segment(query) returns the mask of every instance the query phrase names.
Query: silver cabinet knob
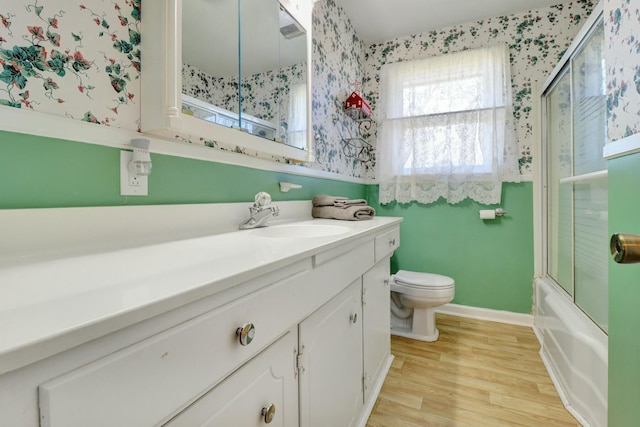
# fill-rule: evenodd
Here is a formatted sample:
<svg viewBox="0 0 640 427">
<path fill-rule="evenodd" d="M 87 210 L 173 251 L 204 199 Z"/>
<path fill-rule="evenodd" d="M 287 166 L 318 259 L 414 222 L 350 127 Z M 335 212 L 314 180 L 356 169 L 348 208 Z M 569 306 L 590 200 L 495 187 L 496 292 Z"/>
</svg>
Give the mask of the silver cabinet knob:
<svg viewBox="0 0 640 427">
<path fill-rule="evenodd" d="M 389 286 L 390 282 L 390 280 L 388 279 L 387 279 L 383 280 L 384 287 L 385 286 Z"/>
<path fill-rule="evenodd" d="M 243 347 L 251 343 L 254 337 L 255 331 L 255 326 L 251 323 L 246 323 L 241 327 L 236 330 L 236 334 L 239 338 L 239 342 Z"/>
<path fill-rule="evenodd" d="M 350 321 L 355 324 L 357 321 L 357 313 L 355 313 L 350 315 Z"/>
<path fill-rule="evenodd" d="M 275 415 L 276 410 L 275 406 L 272 402 L 268 407 L 262 409 L 262 413 L 263 417 L 265 423 L 271 423 Z"/>
</svg>

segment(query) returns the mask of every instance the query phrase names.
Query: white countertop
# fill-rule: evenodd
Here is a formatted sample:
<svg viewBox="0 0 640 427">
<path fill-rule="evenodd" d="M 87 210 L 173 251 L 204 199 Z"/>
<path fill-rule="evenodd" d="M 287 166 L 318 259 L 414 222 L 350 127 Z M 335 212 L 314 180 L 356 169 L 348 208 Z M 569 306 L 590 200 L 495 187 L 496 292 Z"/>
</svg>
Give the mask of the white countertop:
<svg viewBox="0 0 640 427">
<path fill-rule="evenodd" d="M 109 245 L 107 250 L 91 251 L 82 246 L 83 254 L 61 246 L 62 257 L 53 256 L 49 253 L 30 257 L 23 254 L 8 260 L 4 259 L 0 266 L 0 374 L 10 371 L 159 314 L 211 295 L 243 282 L 353 240 L 359 239 L 400 222 L 400 218 L 377 217 L 367 221 L 308 220 L 299 223 L 342 225 L 348 229 L 346 233 L 324 237 L 262 237 L 252 229 L 136 246 L 129 241 L 127 249 L 116 249 Z"/>
</svg>

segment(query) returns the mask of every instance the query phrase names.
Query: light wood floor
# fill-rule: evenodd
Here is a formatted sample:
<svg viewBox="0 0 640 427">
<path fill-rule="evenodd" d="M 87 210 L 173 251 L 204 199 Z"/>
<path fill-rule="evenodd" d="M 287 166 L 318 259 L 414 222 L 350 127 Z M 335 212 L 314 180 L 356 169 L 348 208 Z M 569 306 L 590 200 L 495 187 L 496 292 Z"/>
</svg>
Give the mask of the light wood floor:
<svg viewBox="0 0 640 427">
<path fill-rule="evenodd" d="M 366 427 L 483 426 L 528 426 L 543 427 L 580 425 L 564 408 L 538 354 L 539 344 L 531 328 L 437 314 L 437 321 L 441 336 L 437 342 L 429 343 L 392 336 L 391 349 L 395 359 L 368 422 Z"/>
</svg>

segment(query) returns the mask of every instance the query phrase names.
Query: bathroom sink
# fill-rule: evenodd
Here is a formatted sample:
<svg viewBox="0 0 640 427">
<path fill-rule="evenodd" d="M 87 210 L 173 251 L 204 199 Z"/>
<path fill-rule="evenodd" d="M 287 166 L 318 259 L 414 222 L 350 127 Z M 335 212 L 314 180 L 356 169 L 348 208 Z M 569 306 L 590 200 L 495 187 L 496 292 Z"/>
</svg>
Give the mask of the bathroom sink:
<svg viewBox="0 0 640 427">
<path fill-rule="evenodd" d="M 260 237 L 279 238 L 313 238 L 326 237 L 343 234 L 351 230 L 347 227 L 338 225 L 318 224 L 310 224 L 286 224 L 256 229 L 252 230 L 251 233 Z"/>
</svg>

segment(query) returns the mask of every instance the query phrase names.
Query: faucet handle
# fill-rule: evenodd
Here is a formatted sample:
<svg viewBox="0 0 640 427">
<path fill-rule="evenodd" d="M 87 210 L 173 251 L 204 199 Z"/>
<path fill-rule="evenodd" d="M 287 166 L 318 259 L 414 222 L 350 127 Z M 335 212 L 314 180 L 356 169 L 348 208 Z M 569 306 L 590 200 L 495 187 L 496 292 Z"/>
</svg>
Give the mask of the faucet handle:
<svg viewBox="0 0 640 427">
<path fill-rule="evenodd" d="M 254 204 L 254 206 L 258 208 L 262 207 L 267 206 L 271 203 L 271 197 L 268 193 L 264 192 L 260 192 L 255 195 Z"/>
</svg>

